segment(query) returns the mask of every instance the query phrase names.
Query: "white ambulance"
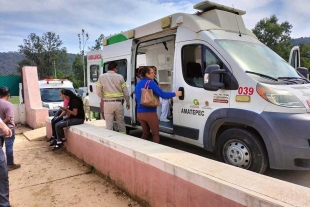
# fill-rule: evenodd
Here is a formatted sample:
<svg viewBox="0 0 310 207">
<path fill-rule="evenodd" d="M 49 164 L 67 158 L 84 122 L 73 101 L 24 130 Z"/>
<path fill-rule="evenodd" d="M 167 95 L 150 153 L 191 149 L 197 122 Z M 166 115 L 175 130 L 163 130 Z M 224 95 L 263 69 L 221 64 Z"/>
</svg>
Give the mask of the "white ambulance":
<svg viewBox="0 0 310 207">
<path fill-rule="evenodd" d="M 293 67 L 257 39 L 255 35 L 245 27 L 242 17 L 244 11 L 210 2 L 204 1 L 193 6 L 198 11 L 194 14 L 177 13 L 125 32 L 105 38 L 103 42 L 104 46 L 103 50 L 89 52 L 88 57 L 88 84 L 92 111 L 99 111 L 99 99 L 96 95 L 96 83 L 100 74 L 106 73 L 109 61 L 114 61 L 118 63 L 119 72 L 125 79 L 131 98 L 131 106 L 130 110 L 125 109 L 125 121 L 128 129 L 141 127 L 137 117 L 135 102 L 134 88 L 136 84 L 135 73 L 138 56 L 145 55 L 145 65 L 157 66 L 159 86 L 166 91 L 183 91 L 183 96 L 173 98 L 173 117 L 170 122 L 160 122 L 160 135 L 175 139 L 195 145 L 216 153 L 218 160 L 232 165 L 260 173 L 264 172 L 267 167 L 278 169 L 310 169 L 310 114 L 310 82 L 305 78 Z M 291 59 L 295 67 L 299 66 L 298 51 L 295 47 Z M 100 67 L 101 60 L 105 64 Z"/>
<path fill-rule="evenodd" d="M 72 82 L 66 79 L 45 79 L 39 81 L 39 85 L 41 98 L 43 107 L 45 107 L 49 109 L 49 116 L 54 116 L 57 111 L 59 110 L 59 106 L 63 106 L 63 100 L 60 96 L 60 91 L 63 89 L 67 89 L 72 91 L 75 93 L 74 87 Z"/>
</svg>

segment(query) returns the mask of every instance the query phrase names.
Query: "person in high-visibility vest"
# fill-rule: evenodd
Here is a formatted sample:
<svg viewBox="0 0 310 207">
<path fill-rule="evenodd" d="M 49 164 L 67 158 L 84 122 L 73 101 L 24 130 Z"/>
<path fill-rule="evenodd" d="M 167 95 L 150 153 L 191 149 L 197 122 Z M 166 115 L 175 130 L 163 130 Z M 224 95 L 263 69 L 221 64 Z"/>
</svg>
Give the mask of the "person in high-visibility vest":
<svg viewBox="0 0 310 207">
<path fill-rule="evenodd" d="M 106 123 L 106 128 L 110 130 L 114 130 L 113 129 L 114 116 L 118 126 L 119 132 L 125 134 L 126 132 L 124 117 L 123 98 L 126 102 L 126 106 L 127 110 L 130 109 L 129 96 L 125 81 L 122 75 L 116 73 L 117 71 L 117 64 L 114 60 L 108 64 L 108 71 L 104 74 L 100 75 L 97 84 L 97 94 L 104 102 L 104 115 Z"/>
</svg>

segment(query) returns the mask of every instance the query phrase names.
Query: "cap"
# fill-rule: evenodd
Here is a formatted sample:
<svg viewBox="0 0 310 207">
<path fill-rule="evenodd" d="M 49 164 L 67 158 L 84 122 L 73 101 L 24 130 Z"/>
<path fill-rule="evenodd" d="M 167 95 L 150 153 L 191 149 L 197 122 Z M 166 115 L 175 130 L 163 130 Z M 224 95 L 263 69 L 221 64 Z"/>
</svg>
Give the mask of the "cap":
<svg viewBox="0 0 310 207">
<path fill-rule="evenodd" d="M 0 87 L 0 94 L 1 96 L 5 96 L 10 94 L 10 89 L 8 87 L 4 86 L 2 87 Z"/>
</svg>

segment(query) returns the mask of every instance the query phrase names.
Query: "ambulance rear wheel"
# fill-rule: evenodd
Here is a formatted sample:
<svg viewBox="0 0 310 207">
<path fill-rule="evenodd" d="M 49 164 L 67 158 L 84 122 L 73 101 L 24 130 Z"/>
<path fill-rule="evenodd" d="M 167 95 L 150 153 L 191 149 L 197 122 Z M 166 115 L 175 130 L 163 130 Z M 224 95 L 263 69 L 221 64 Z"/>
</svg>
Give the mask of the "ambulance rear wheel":
<svg viewBox="0 0 310 207">
<path fill-rule="evenodd" d="M 264 146 L 260 139 L 253 133 L 247 130 L 237 128 L 233 128 L 225 131 L 219 136 L 216 145 L 216 155 L 219 161 L 242 168 L 259 173 L 263 174 L 266 169 L 268 165 L 268 161 L 267 154 L 265 150 Z"/>
</svg>

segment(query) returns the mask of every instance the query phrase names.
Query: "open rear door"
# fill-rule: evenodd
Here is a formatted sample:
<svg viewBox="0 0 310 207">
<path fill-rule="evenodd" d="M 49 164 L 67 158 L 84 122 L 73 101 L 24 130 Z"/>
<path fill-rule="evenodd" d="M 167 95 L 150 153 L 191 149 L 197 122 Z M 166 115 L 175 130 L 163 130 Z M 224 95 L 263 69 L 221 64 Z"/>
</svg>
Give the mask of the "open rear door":
<svg viewBox="0 0 310 207">
<path fill-rule="evenodd" d="M 300 51 L 299 46 L 295 46 L 291 49 L 288 63 L 293 67 L 296 69 L 299 67 L 300 67 Z"/>
</svg>

